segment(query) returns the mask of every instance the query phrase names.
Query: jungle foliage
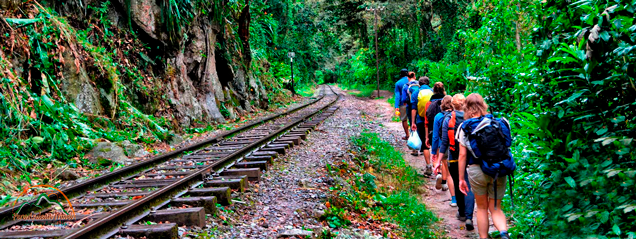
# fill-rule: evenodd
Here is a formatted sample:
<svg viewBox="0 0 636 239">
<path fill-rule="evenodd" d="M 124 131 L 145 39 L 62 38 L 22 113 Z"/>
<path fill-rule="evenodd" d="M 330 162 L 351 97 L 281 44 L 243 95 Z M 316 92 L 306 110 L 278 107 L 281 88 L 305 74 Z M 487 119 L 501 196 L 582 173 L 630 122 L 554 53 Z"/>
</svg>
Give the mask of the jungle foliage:
<svg viewBox="0 0 636 239">
<path fill-rule="evenodd" d="M 510 195 L 504 198 L 505 208 L 513 220 L 512 233 L 520 237 L 553 238 L 633 238 L 636 234 L 636 199 L 634 187 L 636 172 L 634 139 L 636 132 L 633 120 L 636 109 L 635 63 L 636 59 L 636 26 L 634 22 L 636 1 L 549 0 L 545 1 L 521 0 L 449 1 L 445 0 L 376 2 L 357 0 L 326 0 L 321 2 L 317 20 L 330 19 L 340 43 L 332 46 L 326 45 L 320 49 L 337 49 L 342 54 L 322 66 L 335 74 L 339 83 L 348 86 L 375 84 L 375 52 L 373 42 L 373 15 L 364 8 L 375 6 L 386 6 L 379 19 L 379 46 L 381 85 L 390 90 L 401 67 L 445 83 L 448 93 L 478 93 L 483 94 L 493 113 L 510 119 L 514 124 L 515 141 L 514 154 L 519 165 L 514 192 L 515 207 L 510 207 Z"/>
</svg>

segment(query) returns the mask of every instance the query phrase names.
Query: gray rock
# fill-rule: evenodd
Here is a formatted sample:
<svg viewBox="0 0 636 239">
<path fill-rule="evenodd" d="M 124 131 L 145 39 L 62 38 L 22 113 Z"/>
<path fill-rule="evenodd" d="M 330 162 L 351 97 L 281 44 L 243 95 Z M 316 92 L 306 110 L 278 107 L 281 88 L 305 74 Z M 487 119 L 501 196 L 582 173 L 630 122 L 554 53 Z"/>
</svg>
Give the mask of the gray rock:
<svg viewBox="0 0 636 239">
<path fill-rule="evenodd" d="M 98 115 L 103 113 L 103 109 L 100 103 L 100 95 L 99 90 L 95 88 L 84 67 L 75 65 L 75 57 L 68 51 L 63 52 L 64 64 L 62 72 L 63 77 L 61 77 L 61 90 L 69 101 L 73 102 L 80 112 Z"/>
<path fill-rule="evenodd" d="M 324 210 L 314 209 L 313 212 L 313 216 L 318 219 L 322 217 L 325 213 Z"/>
<path fill-rule="evenodd" d="M 175 75 L 170 80 L 168 87 L 168 99 L 172 106 L 175 110 L 174 114 L 179 120 L 180 125 L 186 127 L 190 126 L 196 119 L 201 119 L 203 116 L 203 109 L 197 98 L 196 88 L 191 80 L 188 76 L 187 65 L 184 63 L 185 57 L 183 52 L 179 52 L 174 58 L 168 58 L 167 61 L 169 71 L 173 71 Z"/>
<path fill-rule="evenodd" d="M 301 179 L 298 181 L 298 185 L 301 187 L 310 188 L 314 188 L 316 185 L 309 179 L 308 179 L 304 178 L 306 179 Z"/>
<path fill-rule="evenodd" d="M 288 229 L 290 230 L 286 230 L 278 234 L 277 238 L 300 237 L 301 238 L 315 238 L 312 231 L 308 231 L 299 229 Z"/>
<path fill-rule="evenodd" d="M 184 138 L 180 135 L 178 134 L 174 134 L 169 142 L 169 145 L 172 146 L 176 146 L 184 142 Z"/>
<path fill-rule="evenodd" d="M 136 155 L 134 154 L 136 153 L 143 148 L 141 145 L 136 144 L 132 143 L 128 140 L 123 140 L 125 141 L 119 142 L 118 141 L 117 145 L 123 148 L 125 153 L 128 157 Z"/>
<path fill-rule="evenodd" d="M 75 180 L 81 177 L 75 172 L 71 171 L 72 170 L 65 168 L 67 169 L 60 169 L 56 170 L 56 175 L 59 175 L 56 177 L 65 181 Z"/>
<path fill-rule="evenodd" d="M 108 164 L 108 161 L 112 161 L 124 164 L 128 163 L 133 161 L 125 155 L 123 148 L 112 143 L 108 142 L 99 142 L 85 157 L 91 160 L 90 162 L 102 165 Z"/>
<path fill-rule="evenodd" d="M 142 148 L 138 150 L 132 155 L 135 157 L 139 158 L 144 157 L 148 155 L 150 155 L 150 153 L 146 150 L 143 148 Z"/>
</svg>

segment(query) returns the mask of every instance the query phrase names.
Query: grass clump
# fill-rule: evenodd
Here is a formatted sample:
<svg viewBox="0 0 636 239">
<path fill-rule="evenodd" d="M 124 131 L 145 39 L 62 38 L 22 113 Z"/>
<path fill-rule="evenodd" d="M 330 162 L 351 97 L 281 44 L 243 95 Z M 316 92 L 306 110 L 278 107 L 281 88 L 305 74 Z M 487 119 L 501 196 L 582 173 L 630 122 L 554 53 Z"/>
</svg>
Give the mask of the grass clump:
<svg viewBox="0 0 636 239">
<path fill-rule="evenodd" d="M 349 87 L 345 87 L 347 91 L 348 90 L 353 90 L 356 92 L 347 92 L 350 94 L 359 97 L 370 97 L 374 94 L 376 89 L 376 84 L 372 84 L 360 85 L 357 84 Z"/>
<path fill-rule="evenodd" d="M 295 89 L 298 94 L 304 97 L 311 97 L 314 95 L 315 91 L 316 90 L 315 85 L 309 84 L 299 84 Z"/>
<path fill-rule="evenodd" d="M 399 151 L 395 149 L 393 145 L 383 140 L 375 133 L 363 133 L 358 136 L 352 138 L 351 142 L 354 147 L 347 156 L 332 165 L 327 165 L 327 171 L 332 177 L 344 179 L 335 181 L 340 182 L 331 188 L 331 196 L 327 204 L 328 208 L 322 218 L 331 228 L 349 227 L 361 227 L 381 233 L 384 237 L 425 238 L 436 238 L 440 237 L 432 227 L 433 223 L 438 220 L 435 216 L 419 199 L 423 183 L 420 179 L 415 169 L 407 164 Z"/>
</svg>

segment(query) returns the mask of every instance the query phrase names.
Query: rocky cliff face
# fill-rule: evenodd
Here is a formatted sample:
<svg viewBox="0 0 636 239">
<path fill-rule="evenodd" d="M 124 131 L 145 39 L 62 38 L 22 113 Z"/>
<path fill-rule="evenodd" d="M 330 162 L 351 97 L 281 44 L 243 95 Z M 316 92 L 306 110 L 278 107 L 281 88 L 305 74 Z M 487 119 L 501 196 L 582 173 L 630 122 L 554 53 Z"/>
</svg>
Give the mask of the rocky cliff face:
<svg viewBox="0 0 636 239">
<path fill-rule="evenodd" d="M 73 29 L 65 29 L 71 32 L 88 31 L 87 39 L 60 39 L 60 47 L 48 53 L 58 54 L 56 64 L 60 70 L 56 74 L 63 97 L 85 114 L 100 117 L 117 118 L 123 101 L 146 114 L 167 118 L 175 124 L 185 127 L 213 121 L 222 122 L 227 117 L 234 118 L 236 113 L 252 111 L 252 104 L 265 107 L 267 101 L 265 90 L 244 63 L 245 47 L 233 47 L 240 42 L 232 31 L 232 26 L 221 25 L 212 14 L 191 13 L 191 18 L 177 30 L 168 31 L 164 2 L 160 0 L 125 0 L 111 1 L 85 0 L 86 1 L 53 2 L 43 7 L 60 16 L 60 24 Z M 14 57 L 12 67 L 26 79 L 31 80 L 45 74 L 27 63 L 27 58 Z M 34 12 L 41 12 L 38 6 L 30 6 L 10 0 L 0 0 L 0 6 L 5 13 L 15 13 L 18 8 L 35 8 Z M 105 48 L 104 53 L 95 53 L 90 49 L 100 49 Z M 19 18 L 30 18 L 19 14 Z M 130 34 L 131 28 L 137 34 Z M 112 53 L 109 60 L 106 53 Z"/>
</svg>

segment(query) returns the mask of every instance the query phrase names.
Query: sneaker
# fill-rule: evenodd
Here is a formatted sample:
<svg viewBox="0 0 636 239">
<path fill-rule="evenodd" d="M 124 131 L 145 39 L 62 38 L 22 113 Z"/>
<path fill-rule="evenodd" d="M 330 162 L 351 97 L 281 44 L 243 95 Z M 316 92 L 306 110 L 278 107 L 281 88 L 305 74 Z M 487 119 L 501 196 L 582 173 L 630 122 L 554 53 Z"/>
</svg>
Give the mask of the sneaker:
<svg viewBox="0 0 636 239">
<path fill-rule="evenodd" d="M 474 226 L 472 220 L 473 219 L 467 219 L 466 222 L 466 230 L 470 231 L 474 230 Z"/>
<path fill-rule="evenodd" d="M 441 174 L 437 174 L 436 179 L 436 183 L 435 188 L 438 190 L 442 189 L 442 176 Z"/>
<path fill-rule="evenodd" d="M 411 154 L 413 156 L 419 156 L 419 151 L 418 150 L 414 150 Z"/>
<path fill-rule="evenodd" d="M 452 207 L 457 207 L 457 203 L 453 201 L 451 201 L 449 205 Z"/>
<path fill-rule="evenodd" d="M 442 191 L 448 191 L 448 189 L 449 189 L 447 184 L 442 184 Z"/>
<path fill-rule="evenodd" d="M 459 213 L 458 211 L 455 215 L 455 216 L 457 219 L 458 220 L 464 222 L 466 221 L 466 216 L 461 217 L 460 218 Z"/>
<path fill-rule="evenodd" d="M 510 239 L 510 237 L 508 233 L 506 232 L 507 233 L 503 233 L 499 234 L 501 235 L 501 239 Z"/>
<path fill-rule="evenodd" d="M 461 217 L 459 216 L 459 212 L 456 213 L 456 218 L 460 221 L 465 222 L 467 220 L 466 216 Z"/>
<path fill-rule="evenodd" d="M 425 174 L 429 176 L 432 175 L 432 167 L 431 165 L 427 165 L 426 168 Z"/>
</svg>

